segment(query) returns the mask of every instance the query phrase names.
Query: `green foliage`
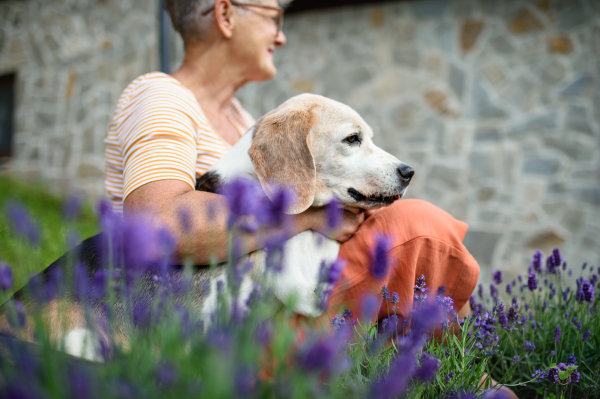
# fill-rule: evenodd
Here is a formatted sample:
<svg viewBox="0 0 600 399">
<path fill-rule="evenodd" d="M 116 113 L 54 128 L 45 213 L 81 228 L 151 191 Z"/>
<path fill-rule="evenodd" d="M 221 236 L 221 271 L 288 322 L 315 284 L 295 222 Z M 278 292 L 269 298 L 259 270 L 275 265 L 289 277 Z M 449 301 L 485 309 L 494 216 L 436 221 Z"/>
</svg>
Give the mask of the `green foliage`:
<svg viewBox="0 0 600 399">
<path fill-rule="evenodd" d="M 66 223 L 61 213 L 64 199 L 49 193 L 43 185 L 28 183 L 9 178 L 3 177 L 0 180 L 0 259 L 12 266 L 15 273 L 15 291 L 24 285 L 32 274 L 38 273 L 66 252 L 66 234 L 70 231 L 77 232 L 82 239 L 92 236 L 98 232 L 97 220 L 89 204 L 83 207 L 81 216 L 76 222 Z M 14 237 L 7 219 L 6 208 L 12 200 L 25 205 L 29 210 L 33 218 L 39 225 L 41 236 L 41 244 L 39 248 L 34 248 Z M 0 292 L 0 303 L 4 302 L 7 296 Z"/>
</svg>

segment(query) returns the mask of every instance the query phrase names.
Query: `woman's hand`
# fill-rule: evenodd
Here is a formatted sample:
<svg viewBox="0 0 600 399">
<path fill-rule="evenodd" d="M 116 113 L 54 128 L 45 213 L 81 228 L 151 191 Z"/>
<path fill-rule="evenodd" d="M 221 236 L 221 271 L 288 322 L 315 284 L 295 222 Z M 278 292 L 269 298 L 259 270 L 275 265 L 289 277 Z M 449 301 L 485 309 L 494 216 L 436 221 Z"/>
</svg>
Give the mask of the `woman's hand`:
<svg viewBox="0 0 600 399">
<path fill-rule="evenodd" d="M 365 218 L 364 212 L 354 213 L 347 210 L 344 210 L 339 224 L 336 229 L 329 229 L 327 225 L 327 213 L 325 209 L 321 208 L 310 208 L 298 216 L 309 220 L 308 225 L 310 229 L 317 231 L 334 240 L 343 243 L 349 240 L 356 231 Z"/>
</svg>

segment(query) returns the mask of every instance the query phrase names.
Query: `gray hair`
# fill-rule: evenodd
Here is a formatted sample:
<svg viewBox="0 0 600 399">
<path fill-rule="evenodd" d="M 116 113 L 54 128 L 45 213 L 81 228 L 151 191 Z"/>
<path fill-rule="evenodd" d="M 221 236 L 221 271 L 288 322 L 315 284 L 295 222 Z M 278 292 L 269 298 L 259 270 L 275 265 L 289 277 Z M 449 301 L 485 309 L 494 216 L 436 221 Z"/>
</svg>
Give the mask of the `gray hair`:
<svg viewBox="0 0 600 399">
<path fill-rule="evenodd" d="M 214 12 L 204 16 L 199 15 L 214 6 L 216 0 L 165 0 L 165 7 L 169 14 L 174 28 L 182 37 L 185 44 L 194 41 L 200 41 L 206 38 L 209 28 L 214 18 Z M 288 6 L 293 0 L 278 0 L 278 4 L 282 7 Z M 242 0 L 242 2 L 253 3 L 259 3 L 263 0 Z"/>
</svg>

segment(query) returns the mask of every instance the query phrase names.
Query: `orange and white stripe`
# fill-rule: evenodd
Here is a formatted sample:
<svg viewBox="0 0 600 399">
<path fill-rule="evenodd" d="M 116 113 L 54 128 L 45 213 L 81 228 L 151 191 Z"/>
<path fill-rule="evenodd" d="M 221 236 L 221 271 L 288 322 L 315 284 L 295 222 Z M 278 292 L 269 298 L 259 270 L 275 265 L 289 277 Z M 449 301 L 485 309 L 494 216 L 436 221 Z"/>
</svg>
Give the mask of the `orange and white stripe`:
<svg viewBox="0 0 600 399">
<path fill-rule="evenodd" d="M 153 72 L 138 77 L 122 93 L 110 124 L 108 136 L 105 140 L 105 185 L 115 211 L 122 212 L 124 199 L 137 188 L 149 182 L 170 179 L 184 181 L 194 188 L 196 180 L 219 160 L 231 147 L 212 127 L 192 93 L 171 76 L 158 72 Z M 243 109 L 238 101 L 234 99 L 227 110 L 227 116 L 242 134 L 251 127 L 255 120 Z"/>
</svg>

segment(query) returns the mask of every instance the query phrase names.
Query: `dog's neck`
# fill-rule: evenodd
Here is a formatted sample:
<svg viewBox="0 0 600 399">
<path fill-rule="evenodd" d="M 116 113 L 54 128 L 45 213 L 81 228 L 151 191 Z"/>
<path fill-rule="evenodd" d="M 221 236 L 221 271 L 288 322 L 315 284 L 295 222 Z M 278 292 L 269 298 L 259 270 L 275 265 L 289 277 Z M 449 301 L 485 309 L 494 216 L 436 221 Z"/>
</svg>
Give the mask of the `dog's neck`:
<svg viewBox="0 0 600 399">
<path fill-rule="evenodd" d="M 252 139 L 254 134 L 254 126 L 248 131 L 246 132 L 230 151 L 223 156 L 210 170 L 218 174 L 221 183 L 226 183 L 236 178 L 249 178 L 258 181 L 254 167 L 249 157 L 248 152 L 252 143 Z"/>
</svg>

